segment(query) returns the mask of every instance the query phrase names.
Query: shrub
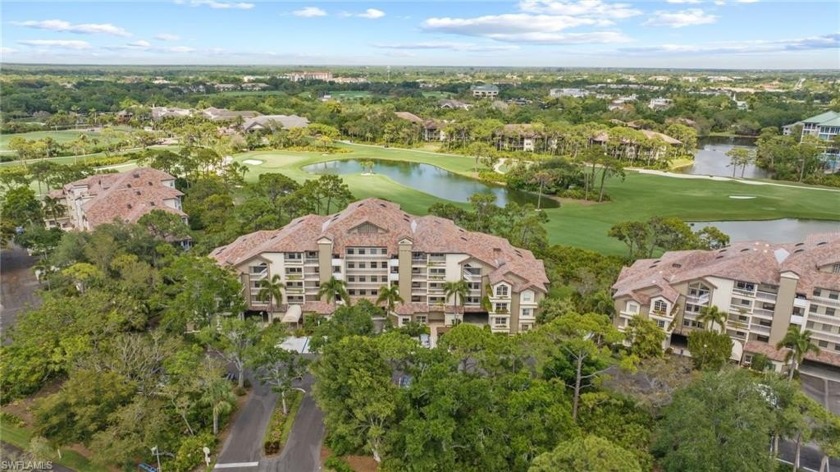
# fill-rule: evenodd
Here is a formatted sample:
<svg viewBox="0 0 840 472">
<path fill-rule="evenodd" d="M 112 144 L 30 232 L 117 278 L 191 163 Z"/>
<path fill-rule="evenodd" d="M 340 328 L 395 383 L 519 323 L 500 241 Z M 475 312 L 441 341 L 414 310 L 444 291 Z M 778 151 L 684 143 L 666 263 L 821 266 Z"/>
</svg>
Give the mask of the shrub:
<svg viewBox="0 0 840 472">
<path fill-rule="evenodd" d="M 478 174 L 479 179 L 483 181 L 491 182 L 496 183 L 506 183 L 507 180 L 505 175 L 496 172 L 491 170 L 480 170 Z"/>
<path fill-rule="evenodd" d="M 204 455 L 202 451 L 203 446 L 213 449 L 216 443 L 215 437 L 209 433 L 205 433 L 200 435 L 187 437 L 182 441 L 178 450 L 174 458 L 165 465 L 164 470 L 179 472 L 189 472 L 195 469 L 204 463 Z"/>
<path fill-rule="evenodd" d="M 324 466 L 328 471 L 337 472 L 354 472 L 350 465 L 346 463 L 343 459 L 334 455 L 332 455 L 325 460 Z"/>
</svg>

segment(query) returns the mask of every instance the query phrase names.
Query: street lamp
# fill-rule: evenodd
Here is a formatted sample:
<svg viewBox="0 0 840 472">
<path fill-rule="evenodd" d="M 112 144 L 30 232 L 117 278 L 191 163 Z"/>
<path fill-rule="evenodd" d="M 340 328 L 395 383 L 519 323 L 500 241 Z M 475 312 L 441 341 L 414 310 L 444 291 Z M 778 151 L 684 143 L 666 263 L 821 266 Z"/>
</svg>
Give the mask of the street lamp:
<svg viewBox="0 0 840 472">
<path fill-rule="evenodd" d="M 210 455 L 211 450 L 207 447 L 206 446 L 202 448 L 203 454 L 204 452 L 205 457 L 204 459 L 207 467 L 209 468 L 211 462 Z"/>
<path fill-rule="evenodd" d="M 160 457 L 160 452 L 158 446 L 155 446 L 151 448 L 151 453 L 156 457 L 157 463 L 157 468 L 158 472 L 162 472 L 161 468 Z"/>
</svg>

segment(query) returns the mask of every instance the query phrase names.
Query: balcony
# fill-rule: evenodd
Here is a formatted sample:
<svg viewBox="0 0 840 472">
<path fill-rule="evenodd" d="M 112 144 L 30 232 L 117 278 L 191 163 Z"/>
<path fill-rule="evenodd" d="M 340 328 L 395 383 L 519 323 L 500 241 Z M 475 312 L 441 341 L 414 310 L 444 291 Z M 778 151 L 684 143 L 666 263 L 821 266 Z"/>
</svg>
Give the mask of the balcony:
<svg viewBox="0 0 840 472">
<path fill-rule="evenodd" d="M 696 305 L 708 305 L 710 298 L 709 294 L 705 294 L 704 295 L 694 296 L 690 295 L 686 296 L 686 302 Z"/>
<path fill-rule="evenodd" d="M 754 308 L 752 311 L 753 314 L 761 317 L 768 318 L 773 318 L 774 315 L 774 311 L 760 308 Z"/>
<path fill-rule="evenodd" d="M 399 273 L 393 273 L 393 272 L 388 274 L 388 281 L 393 282 L 395 282 L 399 280 Z"/>
<path fill-rule="evenodd" d="M 808 306 L 808 300 L 803 298 L 798 298 L 798 297 L 793 300 L 793 303 L 794 307 L 805 308 L 809 307 Z"/>
<path fill-rule="evenodd" d="M 639 313 L 637 312 L 632 312 L 622 311 L 618 314 L 622 317 L 627 318 L 633 318 L 639 315 Z"/>
<path fill-rule="evenodd" d="M 760 290 L 756 292 L 756 298 L 763 300 L 771 301 L 775 302 L 777 298 L 777 294 L 775 293 L 760 291 Z"/>
<path fill-rule="evenodd" d="M 249 275 L 250 280 L 261 280 L 267 277 L 269 272 L 267 271 L 269 270 L 261 270 L 263 271 L 255 272 L 250 272 Z"/>
<path fill-rule="evenodd" d="M 303 259 L 301 258 L 290 259 L 288 258 L 284 258 L 284 264 L 287 265 L 300 265 L 303 263 Z"/>
<path fill-rule="evenodd" d="M 809 313 L 808 318 L 809 321 L 813 321 L 817 322 L 826 323 L 833 325 L 840 325 L 840 318 L 832 316 L 823 315 L 815 313 Z"/>
<path fill-rule="evenodd" d="M 435 281 L 441 281 L 445 280 L 445 275 L 429 275 L 428 278 L 428 280 Z"/>
<path fill-rule="evenodd" d="M 810 300 L 814 303 L 825 305 L 833 307 L 840 308 L 840 300 L 814 296 Z"/>
<path fill-rule="evenodd" d="M 770 336 L 771 326 L 767 326 L 759 324 L 751 324 L 749 330 L 750 328 L 750 332 L 762 335 L 765 335 Z"/>
<path fill-rule="evenodd" d="M 286 280 L 301 280 L 303 279 L 303 275 L 300 273 L 290 273 L 292 274 L 287 273 L 286 276 Z"/>
<path fill-rule="evenodd" d="M 755 297 L 755 291 L 753 290 L 749 290 L 737 288 L 733 288 L 733 294 L 745 296 L 750 298 Z"/>
</svg>

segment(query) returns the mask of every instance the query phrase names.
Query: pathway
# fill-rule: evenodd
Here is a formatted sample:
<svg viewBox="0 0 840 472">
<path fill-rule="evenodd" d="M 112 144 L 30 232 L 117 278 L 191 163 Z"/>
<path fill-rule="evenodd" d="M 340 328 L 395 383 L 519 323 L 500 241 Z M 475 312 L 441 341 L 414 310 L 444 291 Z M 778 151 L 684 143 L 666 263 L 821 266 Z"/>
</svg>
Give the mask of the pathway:
<svg viewBox="0 0 840 472">
<path fill-rule="evenodd" d="M 699 175 L 675 173 L 665 171 L 637 168 L 628 168 L 625 170 L 631 170 L 641 174 L 646 174 L 685 179 L 701 179 L 719 181 L 729 181 L 738 182 L 751 185 L 762 185 L 810 190 L 818 190 L 832 192 L 840 192 L 840 189 L 818 187 L 814 186 L 798 185 L 759 181 L 755 180 L 717 176 Z"/>
</svg>

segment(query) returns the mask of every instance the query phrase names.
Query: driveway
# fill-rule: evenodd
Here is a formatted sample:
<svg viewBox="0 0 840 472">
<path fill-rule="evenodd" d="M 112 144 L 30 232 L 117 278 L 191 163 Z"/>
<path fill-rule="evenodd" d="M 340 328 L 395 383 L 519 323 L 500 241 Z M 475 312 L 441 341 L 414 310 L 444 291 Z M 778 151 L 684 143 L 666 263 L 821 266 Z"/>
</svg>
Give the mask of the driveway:
<svg viewBox="0 0 840 472">
<path fill-rule="evenodd" d="M 21 471 L 28 470 L 37 470 L 35 469 L 28 469 L 20 467 L 12 461 L 22 460 L 27 461 L 31 460 L 25 457 L 25 452 L 21 449 L 11 444 L 4 442 L 0 442 L 0 457 L 4 461 L 10 461 L 6 464 L 0 463 L 0 470 L 17 470 Z M 75 472 L 74 470 L 53 461 L 48 470 L 59 472 Z"/>
<path fill-rule="evenodd" d="M 268 387 L 257 383 L 247 403 L 236 417 L 218 459 L 215 469 L 236 472 L 316 472 L 320 470 L 320 451 L 325 432 L 322 413 L 315 403 L 311 395 L 312 377 L 308 374 L 298 386 L 308 391 L 299 409 L 290 435 L 279 457 L 267 458 L 263 456 L 263 438 L 271 413 L 278 398 Z"/>
<path fill-rule="evenodd" d="M 26 250 L 15 244 L 6 249 L 0 250 L 0 333 L 6 333 L 15 323 L 19 313 L 31 307 L 36 307 L 40 305 L 40 299 L 35 295 L 39 285 L 32 269 L 36 262 L 35 258 L 29 256 Z"/>
</svg>

